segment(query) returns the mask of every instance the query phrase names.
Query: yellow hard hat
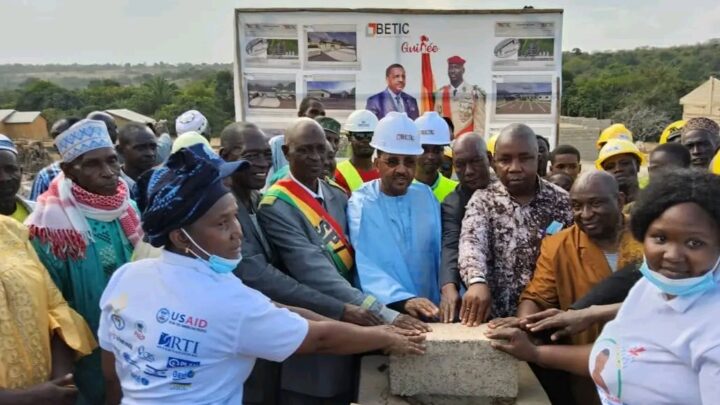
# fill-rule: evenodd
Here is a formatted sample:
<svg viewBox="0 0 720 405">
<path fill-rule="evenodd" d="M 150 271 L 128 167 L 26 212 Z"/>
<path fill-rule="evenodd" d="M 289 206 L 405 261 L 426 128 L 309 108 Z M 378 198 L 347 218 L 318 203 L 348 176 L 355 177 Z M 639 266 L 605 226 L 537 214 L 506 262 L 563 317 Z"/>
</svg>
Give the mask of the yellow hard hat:
<svg viewBox="0 0 720 405">
<path fill-rule="evenodd" d="M 665 128 L 662 133 L 660 137 L 659 143 L 664 144 L 668 142 L 671 135 L 676 136 L 680 136 L 679 131 L 683 128 L 686 123 L 686 120 L 679 120 L 672 123 Z"/>
<path fill-rule="evenodd" d="M 608 159 L 614 156 L 625 154 L 630 154 L 636 156 L 640 161 L 640 165 L 645 165 L 647 159 L 645 155 L 639 150 L 635 144 L 627 140 L 616 138 L 608 141 L 602 148 L 595 163 L 597 170 L 603 170 L 602 164 Z"/>
<path fill-rule="evenodd" d="M 720 175 L 720 150 L 718 150 L 718 151 L 715 155 L 709 166 L 710 172 L 716 175 Z"/>
<path fill-rule="evenodd" d="M 182 134 L 177 137 L 174 141 L 171 148 L 171 152 L 173 154 L 183 148 L 186 148 L 198 144 L 203 144 L 210 148 L 211 148 L 211 144 L 204 136 L 197 132 L 193 131 L 189 131 Z"/>
<path fill-rule="evenodd" d="M 614 124 L 608 127 L 602 131 L 596 143 L 596 146 L 598 150 L 602 148 L 609 140 L 614 139 L 624 139 L 628 141 L 633 142 L 633 135 L 631 131 L 626 128 L 624 124 L 618 123 L 619 124 Z"/>
<path fill-rule="evenodd" d="M 445 157 L 447 157 L 451 159 L 453 158 L 453 152 L 451 146 L 445 146 L 444 149 L 443 153 Z"/>
<path fill-rule="evenodd" d="M 499 136 L 499 132 L 490 136 L 490 137 L 487 141 L 487 149 L 490 153 L 494 155 L 495 151 L 495 145 Z"/>
</svg>

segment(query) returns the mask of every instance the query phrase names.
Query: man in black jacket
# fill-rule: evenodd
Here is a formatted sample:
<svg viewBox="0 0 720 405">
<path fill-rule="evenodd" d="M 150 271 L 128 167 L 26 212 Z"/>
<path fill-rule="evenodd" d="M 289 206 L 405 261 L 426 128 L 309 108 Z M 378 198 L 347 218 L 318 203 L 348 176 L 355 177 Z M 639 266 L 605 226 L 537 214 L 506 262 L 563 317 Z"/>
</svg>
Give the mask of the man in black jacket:
<svg viewBox="0 0 720 405">
<path fill-rule="evenodd" d="M 492 156 L 488 151 L 482 135 L 475 133 L 468 133 L 457 139 L 453 144 L 453 164 L 460 183 L 454 191 L 446 197 L 441 206 L 442 236 L 442 245 L 440 274 L 441 298 L 440 309 L 441 321 L 446 323 L 453 322 L 456 318 L 461 301 L 459 292 L 461 280 L 458 270 L 458 247 L 462 221 L 465 213 L 465 208 L 475 190 L 484 188 L 489 184 L 492 174 L 490 168 Z"/>
</svg>

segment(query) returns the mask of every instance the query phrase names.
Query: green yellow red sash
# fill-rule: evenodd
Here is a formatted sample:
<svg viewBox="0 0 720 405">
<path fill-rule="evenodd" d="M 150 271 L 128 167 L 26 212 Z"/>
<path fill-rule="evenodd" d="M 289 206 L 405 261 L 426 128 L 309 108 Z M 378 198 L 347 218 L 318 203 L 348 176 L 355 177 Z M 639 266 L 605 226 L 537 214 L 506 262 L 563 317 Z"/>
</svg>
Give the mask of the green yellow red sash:
<svg viewBox="0 0 720 405">
<path fill-rule="evenodd" d="M 325 248 L 330 255 L 339 273 L 347 279 L 351 281 L 351 270 L 354 263 L 352 247 L 343 234 L 342 229 L 323 207 L 304 189 L 294 181 L 290 179 L 282 179 L 277 182 L 266 192 L 259 205 L 272 204 L 278 198 L 300 211 L 317 232 L 325 244 Z"/>
</svg>

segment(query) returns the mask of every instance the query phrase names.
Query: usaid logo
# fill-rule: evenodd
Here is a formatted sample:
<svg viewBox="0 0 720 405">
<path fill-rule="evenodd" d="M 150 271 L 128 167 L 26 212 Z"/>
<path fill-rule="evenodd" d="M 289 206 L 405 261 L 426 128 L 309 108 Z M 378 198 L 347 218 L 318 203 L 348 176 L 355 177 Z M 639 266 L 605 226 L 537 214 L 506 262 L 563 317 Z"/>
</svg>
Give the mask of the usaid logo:
<svg viewBox="0 0 720 405">
<path fill-rule="evenodd" d="M 170 310 L 166 308 L 161 308 L 156 314 L 156 321 L 159 323 L 168 323 L 175 326 L 202 332 L 206 332 L 208 321 L 201 318 Z"/>
<path fill-rule="evenodd" d="M 176 336 L 163 332 L 162 331 L 156 347 L 164 350 L 188 355 L 192 356 L 196 356 L 200 342 Z"/>
<path fill-rule="evenodd" d="M 395 37 L 409 35 L 410 32 L 409 23 L 382 23 L 372 22 L 367 24 L 366 33 L 366 37 Z"/>
</svg>

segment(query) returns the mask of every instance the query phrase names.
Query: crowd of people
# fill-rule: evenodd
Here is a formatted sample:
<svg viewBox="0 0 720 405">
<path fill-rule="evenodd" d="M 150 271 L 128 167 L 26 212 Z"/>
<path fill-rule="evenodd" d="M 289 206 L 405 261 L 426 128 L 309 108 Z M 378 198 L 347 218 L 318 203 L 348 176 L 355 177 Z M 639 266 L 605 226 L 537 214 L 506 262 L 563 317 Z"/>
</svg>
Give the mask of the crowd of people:
<svg viewBox="0 0 720 405">
<path fill-rule="evenodd" d="M 429 111 L 412 120 L 406 113 L 390 111 L 380 119 L 370 110 L 353 111 L 344 124 L 326 116 L 321 100 L 306 98 L 285 134 L 269 139 L 258 126 L 248 122 L 231 123 L 220 132 L 219 150 L 211 148 L 209 121 L 197 110 L 178 116 L 172 136 L 166 123 L 117 125 L 109 114 L 95 111 L 85 118 L 66 117 L 52 124 L 51 135 L 60 160 L 37 172 L 28 198 L 18 195 L 23 174 L 17 149 L 10 138 L 0 135 L 0 345 L 0 404 L 140 404 L 145 403 L 348 404 L 356 400 L 360 354 L 377 351 L 400 355 L 423 355 L 425 336 L 436 322 L 481 326 L 494 347 L 528 363 L 553 404 L 713 404 L 720 398 L 720 328 L 711 315 L 720 303 L 720 126 L 707 117 L 672 123 L 648 157 L 634 144 L 631 130 L 618 123 L 600 133 L 594 169 L 582 168 L 580 151 L 569 144 L 555 147 L 525 124 L 512 124 L 490 137 L 473 131 L 455 137 L 451 121 Z M 351 158 L 337 162 L 336 154 L 346 138 Z"/>
</svg>

